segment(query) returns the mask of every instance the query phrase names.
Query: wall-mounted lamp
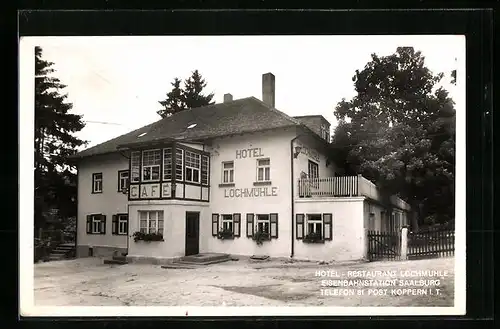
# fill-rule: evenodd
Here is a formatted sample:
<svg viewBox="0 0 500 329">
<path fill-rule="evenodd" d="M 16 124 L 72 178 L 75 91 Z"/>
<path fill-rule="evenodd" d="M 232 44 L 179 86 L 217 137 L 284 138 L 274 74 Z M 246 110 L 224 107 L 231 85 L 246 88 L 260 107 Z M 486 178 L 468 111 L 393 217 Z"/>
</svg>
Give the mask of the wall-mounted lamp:
<svg viewBox="0 0 500 329">
<path fill-rule="evenodd" d="M 300 153 L 302 149 L 302 146 L 296 146 L 295 149 L 295 153 L 293 155 L 294 158 L 297 158 Z"/>
</svg>

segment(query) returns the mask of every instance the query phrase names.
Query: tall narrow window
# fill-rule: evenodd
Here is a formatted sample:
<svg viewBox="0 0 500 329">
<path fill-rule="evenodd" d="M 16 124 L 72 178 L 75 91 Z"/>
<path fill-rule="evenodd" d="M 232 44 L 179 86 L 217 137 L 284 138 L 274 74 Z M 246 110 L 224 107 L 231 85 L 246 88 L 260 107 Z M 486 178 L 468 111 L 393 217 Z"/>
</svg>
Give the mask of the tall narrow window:
<svg viewBox="0 0 500 329">
<path fill-rule="evenodd" d="M 92 193 L 102 193 L 103 178 L 103 174 L 101 173 L 95 173 L 93 174 L 92 175 Z"/>
<path fill-rule="evenodd" d="M 175 174 L 176 180 L 181 181 L 183 180 L 183 162 L 184 150 L 180 149 L 176 149 L 175 168 Z"/>
<path fill-rule="evenodd" d="M 204 155 L 202 156 L 201 169 L 201 183 L 204 185 L 208 185 L 209 181 L 209 157 Z"/>
<path fill-rule="evenodd" d="M 224 230 L 228 230 L 232 232 L 234 232 L 233 229 L 233 215 L 222 215 L 222 227 Z"/>
<path fill-rule="evenodd" d="M 131 182 L 139 182 L 140 180 L 140 153 L 139 151 L 135 151 L 131 153 Z"/>
<path fill-rule="evenodd" d="M 266 158 L 268 159 L 258 159 L 257 162 L 257 181 L 261 182 L 262 181 L 270 181 L 270 159 Z"/>
<path fill-rule="evenodd" d="M 160 178 L 161 150 L 149 150 L 147 151 L 143 151 L 142 160 L 142 181 L 146 182 L 149 181 L 158 181 Z"/>
<path fill-rule="evenodd" d="M 185 151 L 185 181 L 187 182 L 200 183 L 200 172 L 201 166 L 200 155 L 193 152 L 187 151 Z"/>
<path fill-rule="evenodd" d="M 317 163 L 310 160 L 308 162 L 308 177 L 311 178 L 318 178 L 319 176 L 319 166 Z"/>
<path fill-rule="evenodd" d="M 222 179 L 222 183 L 234 183 L 234 162 L 232 161 L 228 161 L 230 162 L 224 162 L 222 163 L 223 171 Z"/>
<path fill-rule="evenodd" d="M 166 148 L 162 151 L 164 152 L 163 157 L 164 164 L 163 165 L 163 180 L 168 181 L 172 180 L 172 149 L 170 148 Z"/>
<path fill-rule="evenodd" d="M 129 179 L 129 171 L 127 170 L 123 170 L 118 172 L 118 192 L 122 192 L 128 187 Z"/>
</svg>

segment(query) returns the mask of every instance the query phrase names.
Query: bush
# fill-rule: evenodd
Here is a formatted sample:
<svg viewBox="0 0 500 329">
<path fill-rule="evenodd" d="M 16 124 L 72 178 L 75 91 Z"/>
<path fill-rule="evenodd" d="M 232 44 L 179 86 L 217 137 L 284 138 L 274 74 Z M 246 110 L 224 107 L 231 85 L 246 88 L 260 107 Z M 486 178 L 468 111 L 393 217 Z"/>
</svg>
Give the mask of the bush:
<svg viewBox="0 0 500 329">
<path fill-rule="evenodd" d="M 218 239 L 223 239 L 221 240 L 228 239 L 233 239 L 234 237 L 234 233 L 230 230 L 226 228 L 220 230 L 217 235 Z"/>
<path fill-rule="evenodd" d="M 311 232 L 304 237 L 304 242 L 309 243 L 319 243 L 323 242 L 323 240 L 321 234 L 318 232 Z"/>
<path fill-rule="evenodd" d="M 147 233 L 139 232 L 140 231 L 133 233 L 134 241 L 136 242 L 140 240 L 143 241 L 163 241 L 163 235 L 158 233 Z"/>
<path fill-rule="evenodd" d="M 262 245 L 263 243 L 263 241 L 269 241 L 270 239 L 270 234 L 259 230 L 253 235 L 252 239 L 258 244 L 256 245 Z"/>
</svg>

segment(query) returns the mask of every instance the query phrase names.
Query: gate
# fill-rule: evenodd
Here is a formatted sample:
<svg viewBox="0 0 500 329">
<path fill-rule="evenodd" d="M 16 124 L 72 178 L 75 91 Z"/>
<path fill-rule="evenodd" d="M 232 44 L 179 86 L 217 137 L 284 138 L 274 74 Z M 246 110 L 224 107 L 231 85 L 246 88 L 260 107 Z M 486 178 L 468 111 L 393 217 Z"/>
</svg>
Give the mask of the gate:
<svg viewBox="0 0 500 329">
<path fill-rule="evenodd" d="M 368 231 L 368 258 L 370 261 L 381 260 L 399 260 L 401 255 L 401 249 L 400 245 L 401 237 L 399 232 L 388 232 Z"/>
</svg>

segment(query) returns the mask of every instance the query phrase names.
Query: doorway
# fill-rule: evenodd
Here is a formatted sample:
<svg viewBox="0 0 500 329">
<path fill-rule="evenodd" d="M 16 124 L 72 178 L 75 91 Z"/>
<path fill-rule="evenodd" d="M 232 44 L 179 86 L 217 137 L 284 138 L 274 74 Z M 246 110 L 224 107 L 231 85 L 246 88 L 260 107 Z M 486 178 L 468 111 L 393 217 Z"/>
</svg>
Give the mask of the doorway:
<svg viewBox="0 0 500 329">
<path fill-rule="evenodd" d="M 186 225 L 185 232 L 186 230 L 185 239 L 186 243 L 185 248 L 185 256 L 195 255 L 199 253 L 199 222 L 200 212 L 186 212 Z"/>
</svg>

